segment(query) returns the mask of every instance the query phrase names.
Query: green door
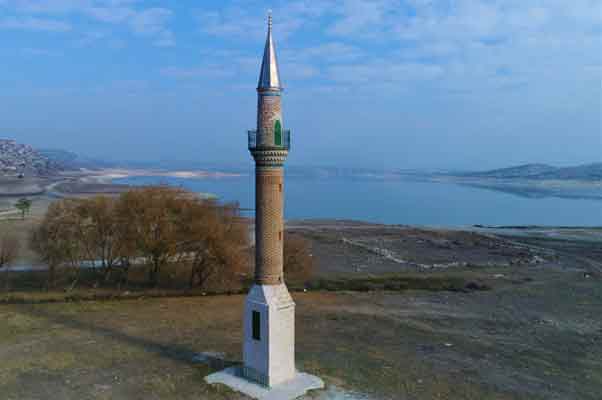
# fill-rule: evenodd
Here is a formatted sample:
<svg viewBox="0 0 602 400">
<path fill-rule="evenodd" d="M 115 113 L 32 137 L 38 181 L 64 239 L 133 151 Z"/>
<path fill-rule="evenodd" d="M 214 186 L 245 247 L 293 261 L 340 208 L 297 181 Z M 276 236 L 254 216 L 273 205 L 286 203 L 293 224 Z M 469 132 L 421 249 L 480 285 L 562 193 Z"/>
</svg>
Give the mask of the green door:
<svg viewBox="0 0 602 400">
<path fill-rule="evenodd" d="M 274 132 L 275 142 L 275 146 L 282 146 L 282 129 L 280 120 L 276 120 L 275 125 Z"/>
</svg>

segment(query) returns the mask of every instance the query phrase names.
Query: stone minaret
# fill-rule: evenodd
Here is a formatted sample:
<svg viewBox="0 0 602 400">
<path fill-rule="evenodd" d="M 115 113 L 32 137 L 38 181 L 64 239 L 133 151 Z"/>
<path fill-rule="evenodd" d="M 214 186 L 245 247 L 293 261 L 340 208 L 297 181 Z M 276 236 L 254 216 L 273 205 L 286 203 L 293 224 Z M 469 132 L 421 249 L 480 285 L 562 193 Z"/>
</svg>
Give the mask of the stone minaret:
<svg viewBox="0 0 602 400">
<path fill-rule="evenodd" d="M 244 374 L 246 378 L 271 387 L 295 378 L 294 317 L 295 305 L 284 282 L 283 271 L 283 230 L 284 186 L 283 165 L 288 154 L 290 139 L 290 132 L 283 129 L 281 101 L 282 90 L 272 33 L 272 19 L 270 14 L 268 21 L 268 31 L 257 91 L 258 95 L 257 130 L 249 132 L 249 148 L 256 165 L 256 211 L 255 224 L 256 254 L 255 281 L 246 300 L 244 323 Z"/>
</svg>

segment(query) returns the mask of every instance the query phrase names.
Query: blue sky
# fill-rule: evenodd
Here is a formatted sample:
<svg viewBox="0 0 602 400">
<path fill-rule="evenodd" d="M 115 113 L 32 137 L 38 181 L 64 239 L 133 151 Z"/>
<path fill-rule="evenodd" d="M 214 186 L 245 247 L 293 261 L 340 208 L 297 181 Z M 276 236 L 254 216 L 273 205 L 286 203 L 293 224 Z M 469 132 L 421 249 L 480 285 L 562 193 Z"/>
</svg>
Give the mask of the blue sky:
<svg viewBox="0 0 602 400">
<path fill-rule="evenodd" d="M 234 163 L 251 162 L 246 147 L 245 130 L 255 127 L 256 85 L 265 36 L 267 9 L 273 9 L 275 38 L 285 90 L 285 125 L 294 132 L 290 163 L 301 164 L 387 167 L 488 168 L 528 162 L 545 162 L 564 165 L 602 160 L 602 3 L 598 0 L 441 0 L 200 1 L 184 0 L 0 0 L 0 137 L 9 137 L 41 147 L 59 147 L 96 157 L 143 160 L 191 160 Z"/>
</svg>

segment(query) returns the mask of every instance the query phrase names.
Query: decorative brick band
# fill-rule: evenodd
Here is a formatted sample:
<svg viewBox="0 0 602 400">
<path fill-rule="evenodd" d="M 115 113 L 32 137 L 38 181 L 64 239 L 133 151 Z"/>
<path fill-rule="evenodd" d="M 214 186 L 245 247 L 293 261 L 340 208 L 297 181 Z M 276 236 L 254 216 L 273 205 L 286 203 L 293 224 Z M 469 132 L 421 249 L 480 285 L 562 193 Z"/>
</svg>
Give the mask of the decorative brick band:
<svg viewBox="0 0 602 400">
<path fill-rule="evenodd" d="M 255 160 L 257 166 L 273 166 L 278 167 L 283 165 L 288 155 L 288 150 L 264 150 L 256 149 L 251 152 Z"/>
<path fill-rule="evenodd" d="M 259 92 L 261 96 L 281 96 L 281 92 L 279 91 L 267 91 L 263 90 L 262 92 L 261 90 L 257 92 Z"/>
</svg>

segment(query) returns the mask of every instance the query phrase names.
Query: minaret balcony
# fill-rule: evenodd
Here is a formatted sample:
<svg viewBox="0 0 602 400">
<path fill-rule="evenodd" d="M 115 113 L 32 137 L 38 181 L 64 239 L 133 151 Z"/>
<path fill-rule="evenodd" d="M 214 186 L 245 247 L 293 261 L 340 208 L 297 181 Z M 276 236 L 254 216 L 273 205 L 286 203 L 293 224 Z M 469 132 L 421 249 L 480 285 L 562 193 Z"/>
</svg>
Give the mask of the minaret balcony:
<svg viewBox="0 0 602 400">
<path fill-rule="evenodd" d="M 250 151 L 261 150 L 281 150 L 288 151 L 290 148 L 290 130 L 283 130 L 274 134 L 273 143 L 261 143 L 258 137 L 258 132 L 255 130 L 248 130 L 248 146 Z"/>
</svg>

